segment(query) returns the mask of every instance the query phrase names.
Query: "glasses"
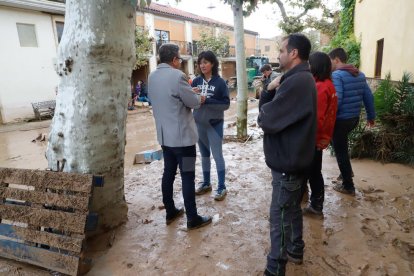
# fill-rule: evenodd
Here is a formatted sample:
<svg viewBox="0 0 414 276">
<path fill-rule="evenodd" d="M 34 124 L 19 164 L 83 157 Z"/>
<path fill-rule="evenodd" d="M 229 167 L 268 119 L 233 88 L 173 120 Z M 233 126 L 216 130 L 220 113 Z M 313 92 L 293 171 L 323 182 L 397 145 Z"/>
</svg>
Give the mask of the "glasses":
<svg viewBox="0 0 414 276">
<path fill-rule="evenodd" d="M 182 64 L 183 59 L 180 57 L 176 57 L 180 64 L 181 62 Z"/>
</svg>

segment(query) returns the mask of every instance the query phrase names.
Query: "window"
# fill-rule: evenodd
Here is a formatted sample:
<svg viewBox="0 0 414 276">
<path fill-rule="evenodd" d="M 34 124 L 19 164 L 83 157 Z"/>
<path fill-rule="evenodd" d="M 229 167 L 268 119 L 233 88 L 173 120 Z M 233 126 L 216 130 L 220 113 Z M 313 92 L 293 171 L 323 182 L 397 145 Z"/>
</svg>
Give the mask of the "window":
<svg viewBox="0 0 414 276">
<path fill-rule="evenodd" d="M 377 41 L 376 57 L 375 70 L 375 78 L 380 78 L 381 76 L 382 63 L 383 57 L 384 39 L 381 39 Z"/>
<path fill-rule="evenodd" d="M 56 26 L 56 31 L 58 42 L 59 44 L 60 42 L 62 37 L 64 26 L 64 22 L 58 21 L 55 22 Z"/>
<path fill-rule="evenodd" d="M 22 47 L 38 47 L 38 44 L 35 29 L 35 25 L 31 24 L 16 23 L 19 39 L 21 48 Z"/>
<path fill-rule="evenodd" d="M 169 31 L 157 30 L 155 30 L 156 48 L 157 53 L 162 44 L 170 42 Z"/>
<path fill-rule="evenodd" d="M 169 42 L 170 38 L 170 34 L 169 31 L 157 30 L 155 30 L 155 37 L 157 42 L 159 42 L 159 41 L 164 43 Z"/>
<path fill-rule="evenodd" d="M 269 52 L 270 51 L 270 47 L 271 46 L 267 45 L 265 47 L 265 52 Z"/>
<path fill-rule="evenodd" d="M 192 47 L 192 51 L 195 56 L 197 56 L 199 54 L 198 49 L 198 41 L 194 40 L 193 39 Z"/>
<path fill-rule="evenodd" d="M 246 59 L 248 69 L 249 68 L 260 68 L 263 64 L 264 66 L 264 61 L 263 63 L 262 58 L 255 58 L 251 57 Z"/>
</svg>

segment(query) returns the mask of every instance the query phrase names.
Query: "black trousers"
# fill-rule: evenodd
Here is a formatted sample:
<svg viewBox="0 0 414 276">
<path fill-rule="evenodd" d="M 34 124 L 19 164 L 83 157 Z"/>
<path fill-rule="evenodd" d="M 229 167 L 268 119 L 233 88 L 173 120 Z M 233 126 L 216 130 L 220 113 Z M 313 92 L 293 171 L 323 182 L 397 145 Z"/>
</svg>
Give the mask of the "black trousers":
<svg viewBox="0 0 414 276">
<path fill-rule="evenodd" d="M 354 184 L 352 178 L 352 168 L 349 155 L 348 148 L 348 136 L 351 131 L 358 125 L 359 121 L 359 117 L 354 118 L 343 120 L 336 120 L 332 141 L 337 161 L 343 180 L 343 185 L 345 189 L 354 189 Z"/>
<path fill-rule="evenodd" d="M 324 197 L 324 181 L 321 170 L 322 168 L 322 156 L 323 150 L 315 149 L 314 159 L 311 166 L 311 170 L 309 176 L 309 182 L 311 190 L 311 194 L 310 201 L 312 207 L 318 211 L 322 211 L 323 207 Z"/>
<path fill-rule="evenodd" d="M 162 146 L 164 161 L 164 171 L 162 179 L 162 186 L 163 202 L 166 209 L 167 215 L 173 213 L 175 210 L 175 206 L 173 198 L 173 185 L 177 169 L 179 166 L 182 182 L 182 192 L 188 221 L 197 218 L 197 212 L 195 196 L 195 172 L 196 150 L 196 145 L 192 146 L 184 147 L 172 147 Z"/>
</svg>

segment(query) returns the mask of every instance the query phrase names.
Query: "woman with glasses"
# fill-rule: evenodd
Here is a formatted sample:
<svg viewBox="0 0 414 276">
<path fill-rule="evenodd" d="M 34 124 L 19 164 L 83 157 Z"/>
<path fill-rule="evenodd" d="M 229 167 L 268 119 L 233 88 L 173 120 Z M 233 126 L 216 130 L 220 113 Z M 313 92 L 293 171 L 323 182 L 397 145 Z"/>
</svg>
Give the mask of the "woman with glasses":
<svg viewBox="0 0 414 276">
<path fill-rule="evenodd" d="M 192 85 L 194 91 L 206 97 L 205 103 L 199 109 L 195 109 L 193 113 L 198 131 L 199 139 L 198 143 L 202 161 L 203 180 L 196 190 L 196 195 L 202 195 L 212 190 L 210 174 L 211 165 L 210 156 L 212 154 L 216 164 L 218 179 L 218 186 L 215 194 L 214 199 L 219 201 L 225 199 L 227 192 L 225 182 L 225 163 L 222 151 L 223 135 L 224 111 L 228 109 L 230 104 L 229 93 L 226 83 L 218 74 L 218 59 L 212 51 L 204 51 L 199 54 L 197 62 L 200 71 L 200 75 L 193 80 Z"/>
</svg>

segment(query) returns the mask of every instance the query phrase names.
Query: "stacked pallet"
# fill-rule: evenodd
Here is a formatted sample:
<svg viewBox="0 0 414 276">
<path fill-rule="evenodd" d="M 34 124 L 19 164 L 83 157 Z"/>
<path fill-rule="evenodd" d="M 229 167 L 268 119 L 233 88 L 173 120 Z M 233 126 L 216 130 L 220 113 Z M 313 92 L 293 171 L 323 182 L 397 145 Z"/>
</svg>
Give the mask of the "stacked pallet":
<svg viewBox="0 0 414 276">
<path fill-rule="evenodd" d="M 85 238 L 85 231 L 94 227 L 90 224 L 97 223 L 96 216 L 89 214 L 88 208 L 94 184 L 94 177 L 91 175 L 57 172 L 19 169 L 0 168 L 0 256 L 32 264 L 70 275 L 78 275 L 79 264 L 82 260 L 81 255 Z"/>
</svg>

